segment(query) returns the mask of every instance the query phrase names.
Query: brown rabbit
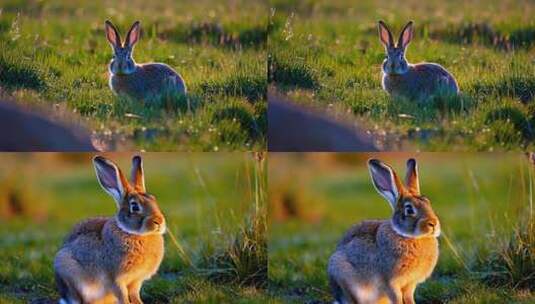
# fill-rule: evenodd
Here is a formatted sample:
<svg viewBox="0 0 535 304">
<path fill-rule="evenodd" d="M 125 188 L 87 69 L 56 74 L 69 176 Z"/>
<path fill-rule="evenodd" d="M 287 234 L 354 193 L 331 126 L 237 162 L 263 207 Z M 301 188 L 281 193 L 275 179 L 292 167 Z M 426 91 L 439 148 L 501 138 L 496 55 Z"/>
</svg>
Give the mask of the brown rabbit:
<svg viewBox="0 0 535 304">
<path fill-rule="evenodd" d="M 65 240 L 54 261 L 55 274 L 58 288 L 61 296 L 60 303 L 105 303 L 118 301 L 118 303 L 141 303 L 140 290 L 143 282 L 156 273 L 164 255 L 164 243 L 163 234 L 166 229 L 165 219 L 157 204 L 155 197 L 147 193 L 145 187 L 142 160 L 138 155 L 133 158 L 131 185 L 116 164 L 98 155 L 93 161 L 99 183 L 106 192 L 114 198 L 118 208 L 117 214 L 113 217 L 98 217 L 88 219 L 77 224 Z"/>
<path fill-rule="evenodd" d="M 413 22 L 411 21 L 406 24 L 399 37 L 397 44 L 395 44 L 392 33 L 383 21 L 378 21 L 379 34 L 379 38 L 385 49 L 387 56 L 382 65 L 382 87 L 389 94 L 395 96 L 400 96 L 419 99 L 424 99 L 436 93 L 443 93 L 455 95 L 459 93 L 457 82 L 453 75 L 440 65 L 435 63 L 427 63 L 409 64 L 405 56 L 406 49 L 413 37 Z"/>
<path fill-rule="evenodd" d="M 184 80 L 176 71 L 169 66 L 163 63 L 152 63 L 137 64 L 132 57 L 134 46 L 138 41 L 140 37 L 140 22 L 136 21 L 129 30 L 124 43 L 122 43 L 119 33 L 113 24 L 108 19 L 105 23 L 105 28 L 106 36 L 113 50 L 114 55 L 109 65 L 109 84 L 111 89 L 115 94 L 128 96 L 135 99 L 148 99 L 169 93 L 186 94 L 187 90 Z"/>
<path fill-rule="evenodd" d="M 337 303 L 383 303 L 408 304 L 415 303 L 413 296 L 416 286 L 430 276 L 438 260 L 439 251 L 437 238 L 440 234 L 440 223 L 431 206 L 429 199 L 420 194 L 417 166 L 415 159 L 408 159 L 407 166 L 406 187 L 399 179 L 394 171 L 387 165 L 376 159 L 371 159 L 368 163 L 373 183 L 376 189 L 390 204 L 394 211 L 391 220 L 370 220 L 364 221 L 350 228 L 338 244 L 336 250 L 329 259 L 328 268 L 329 280 Z"/>
</svg>

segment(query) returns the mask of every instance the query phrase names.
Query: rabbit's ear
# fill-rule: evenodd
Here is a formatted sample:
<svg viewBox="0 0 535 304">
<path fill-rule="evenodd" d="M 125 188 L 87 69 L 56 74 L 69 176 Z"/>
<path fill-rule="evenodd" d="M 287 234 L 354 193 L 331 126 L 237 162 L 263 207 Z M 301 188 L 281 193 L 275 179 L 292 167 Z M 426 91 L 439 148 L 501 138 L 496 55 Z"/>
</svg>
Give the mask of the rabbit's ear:
<svg viewBox="0 0 535 304">
<path fill-rule="evenodd" d="M 402 31 L 399 37 L 398 42 L 398 47 L 400 46 L 405 49 L 412 39 L 413 35 L 413 21 L 409 21 L 405 26 Z"/>
<path fill-rule="evenodd" d="M 113 162 L 101 156 L 96 156 L 93 160 L 93 162 L 98 180 L 101 186 L 109 195 L 113 197 L 119 207 L 123 199 L 128 191 L 130 191 L 130 186 L 120 170 Z"/>
<path fill-rule="evenodd" d="M 112 46 L 112 47 L 116 48 L 117 47 L 121 47 L 121 39 L 119 34 L 117 30 L 113 24 L 108 20 L 106 20 L 105 23 L 105 30 L 107 39 Z"/>
<path fill-rule="evenodd" d="M 138 21 L 136 21 L 132 26 L 129 31 L 126 37 L 125 44 L 125 46 L 132 47 L 136 44 L 140 37 L 140 22 Z"/>
<path fill-rule="evenodd" d="M 381 19 L 379 22 L 378 20 L 379 37 L 382 43 L 385 47 L 386 48 L 393 46 L 394 46 L 393 37 L 390 31 L 386 25 Z"/>
<path fill-rule="evenodd" d="M 144 178 L 144 173 L 143 169 L 142 158 L 139 156 L 134 156 L 132 160 L 131 182 L 131 183 L 134 187 L 135 191 L 142 193 L 146 193 Z"/>
<path fill-rule="evenodd" d="M 416 160 L 411 158 L 407 162 L 407 171 L 405 181 L 407 190 L 412 194 L 415 195 L 420 195 L 420 190 L 418 174 L 418 169 Z"/>
<path fill-rule="evenodd" d="M 373 184 L 376 189 L 390 204 L 393 209 L 395 209 L 398 200 L 404 190 L 403 186 L 399 180 L 395 172 L 387 165 L 376 159 L 369 159 L 368 164 L 369 170 L 372 178 Z"/>
</svg>

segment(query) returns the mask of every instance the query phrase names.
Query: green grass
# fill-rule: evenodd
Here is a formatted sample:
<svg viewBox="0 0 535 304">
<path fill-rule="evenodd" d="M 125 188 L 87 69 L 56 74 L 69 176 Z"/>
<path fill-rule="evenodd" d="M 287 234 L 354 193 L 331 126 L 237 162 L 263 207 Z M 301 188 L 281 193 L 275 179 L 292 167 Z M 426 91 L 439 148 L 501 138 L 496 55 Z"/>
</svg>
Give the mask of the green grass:
<svg viewBox="0 0 535 304">
<path fill-rule="evenodd" d="M 265 114 L 267 70 L 266 66 L 267 8 L 263 1 L 240 1 L 227 5 L 215 1 L 205 0 L 190 2 L 137 0 L 126 3 L 105 3 L 98 1 L 55 1 L 7 0 L 0 3 L 0 86 L 4 94 L 22 103 L 52 108 L 58 105 L 82 116 L 84 122 L 94 132 L 94 138 L 102 142 L 107 149 L 127 149 L 132 147 L 138 150 L 154 151 L 185 150 L 189 151 L 238 150 L 262 150 L 266 143 L 266 128 L 259 123 Z M 108 86 L 107 66 L 113 54 L 104 34 L 104 22 L 107 18 L 118 26 L 123 38 L 130 25 L 136 20 L 141 20 L 142 37 L 135 50 L 134 59 L 139 63 L 154 61 L 166 63 L 176 69 L 184 78 L 189 90 L 188 100 L 173 97 L 150 105 L 115 97 Z M 237 110 L 254 123 L 244 124 L 234 122 L 241 114 L 230 114 L 224 119 L 219 119 L 214 113 L 228 107 Z"/>
<path fill-rule="evenodd" d="M 477 153 L 423 153 L 415 156 L 419 161 L 421 191 L 431 200 L 434 210 L 440 218 L 443 232 L 440 238 L 440 258 L 432 277 L 418 287 L 416 293 L 416 303 L 532 303 L 535 299 L 535 241 L 533 237 L 535 222 L 532 203 L 534 196 L 535 171 L 523 154 Z M 401 154 L 325 154 L 271 155 L 269 166 L 269 186 L 270 226 L 268 246 L 269 250 L 269 290 L 277 299 L 290 303 L 331 303 L 332 299 L 327 279 L 327 262 L 341 236 L 353 224 L 365 219 L 390 218 L 391 210 L 387 203 L 374 189 L 365 165 L 368 157 L 380 158 L 393 166 L 402 177 L 405 173 L 405 160 L 411 155 Z"/>
<path fill-rule="evenodd" d="M 279 90 L 301 103 L 322 107 L 360 121 L 362 126 L 377 134 L 387 133 L 388 140 L 379 144 L 396 149 L 407 148 L 427 151 L 460 150 L 466 151 L 517 150 L 533 148 L 535 114 L 533 105 L 535 88 L 535 24 L 532 17 L 535 11 L 535 3 L 528 1 L 503 1 L 491 0 L 466 3 L 462 1 L 422 1 L 412 0 L 399 2 L 383 1 L 312 0 L 306 1 L 273 0 L 271 4 L 269 47 L 269 82 Z M 412 100 L 392 99 L 381 89 L 381 64 L 385 56 L 383 46 L 379 43 L 376 21 L 384 19 L 396 36 L 407 21 L 415 20 L 415 36 L 406 53 L 409 62 L 416 63 L 423 61 L 440 63 L 456 77 L 462 93 L 459 98 L 438 98 L 421 103 Z"/>
<path fill-rule="evenodd" d="M 267 303 L 273 298 L 266 292 L 267 274 L 266 213 L 265 192 L 267 179 L 264 162 L 258 162 L 248 153 L 217 153 L 217 155 L 180 153 L 168 154 L 150 153 L 143 155 L 147 190 L 155 195 L 166 218 L 169 229 L 165 236 L 165 257 L 157 275 L 143 285 L 141 298 L 147 303 Z M 99 186 L 92 167 L 90 154 L 4 154 L 0 156 L 2 166 L 0 181 L 0 217 L 3 229 L 0 233 L 0 303 L 26 303 L 30 302 L 57 303 L 58 296 L 55 286 L 52 262 L 65 236 L 75 223 L 85 218 L 100 215 L 112 215 L 116 212 L 114 202 Z M 109 155 L 128 174 L 131 155 L 126 154 Z"/>
</svg>

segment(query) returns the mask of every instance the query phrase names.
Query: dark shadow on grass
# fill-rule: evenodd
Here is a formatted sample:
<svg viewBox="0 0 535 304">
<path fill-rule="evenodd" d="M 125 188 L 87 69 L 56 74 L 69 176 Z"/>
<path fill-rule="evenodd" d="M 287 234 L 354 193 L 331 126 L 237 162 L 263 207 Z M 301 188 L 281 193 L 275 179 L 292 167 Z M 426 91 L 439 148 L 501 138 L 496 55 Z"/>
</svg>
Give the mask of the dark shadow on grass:
<svg viewBox="0 0 535 304">
<path fill-rule="evenodd" d="M 442 119 L 444 118 L 468 113 L 474 106 L 475 102 L 471 97 L 464 94 L 439 94 L 441 93 L 417 100 L 405 98 L 397 97 L 388 103 L 387 110 L 390 116 L 395 117 L 404 117 L 408 119 L 413 119 L 418 124 L 424 122 L 431 122 Z"/>
<path fill-rule="evenodd" d="M 219 80 L 211 80 L 200 84 L 200 88 L 203 92 L 204 95 L 225 95 L 230 96 L 243 97 L 251 102 L 255 102 L 259 100 L 267 100 L 267 85 L 265 76 L 261 75 L 253 75 L 249 76 L 243 75 L 232 75 L 232 76 Z"/>
<path fill-rule="evenodd" d="M 498 135 L 497 141 L 507 140 L 515 137 L 515 134 L 505 134 L 504 132 L 508 130 L 507 125 L 514 127 L 510 132 L 519 132 L 522 136 L 522 140 L 528 141 L 534 138 L 534 132 L 532 124 L 529 117 L 519 108 L 513 106 L 507 105 L 494 109 L 493 109 L 486 113 L 485 120 L 486 124 L 492 125 L 496 128 L 500 129 L 500 132 L 495 134 Z"/>
<path fill-rule="evenodd" d="M 239 124 L 241 130 L 246 130 L 249 138 L 257 138 L 261 137 L 265 135 L 260 128 L 257 122 L 253 113 L 243 105 L 236 104 L 231 106 L 216 109 L 213 113 L 211 119 L 212 123 L 216 123 L 221 126 L 223 121 L 228 121 L 229 123 L 236 122 Z M 223 141 L 230 135 L 223 132 L 221 135 Z"/>
<path fill-rule="evenodd" d="M 119 118 L 127 116 L 140 119 L 151 120 L 161 118 L 163 114 L 181 114 L 189 112 L 195 112 L 201 105 L 201 98 L 195 95 L 169 94 L 163 94 L 160 96 L 144 100 L 138 100 L 124 96 L 118 96 L 112 105 L 111 110 L 112 115 Z"/>
<path fill-rule="evenodd" d="M 489 82 L 479 82 L 474 84 L 470 90 L 475 97 L 488 96 L 488 95 L 507 96 L 520 99 L 524 103 L 532 101 L 535 95 L 535 78 L 521 75 L 514 75 L 512 76 L 505 76 L 495 81 Z"/>
<path fill-rule="evenodd" d="M 279 89 L 283 89 L 286 87 L 293 87 L 305 89 L 315 89 L 319 87 L 319 78 L 316 72 L 304 63 L 298 60 L 291 60 L 286 58 L 284 59 L 274 54 L 270 54 L 268 57 L 268 83 L 276 85 Z"/>
<path fill-rule="evenodd" d="M 535 27 L 529 26 L 516 29 L 509 33 L 498 30 L 491 24 L 487 22 L 470 22 L 454 25 L 449 25 L 443 28 L 432 30 L 429 35 L 434 39 L 439 39 L 450 43 L 461 44 L 478 44 L 503 50 L 508 51 L 521 48 L 527 49 L 535 45 Z"/>
<path fill-rule="evenodd" d="M 2 87 L 9 89 L 19 89 L 21 88 L 37 90 L 45 88 L 46 84 L 43 76 L 36 67 L 19 60 L 17 62 L 14 58 L 0 55 L 0 83 Z"/>
<path fill-rule="evenodd" d="M 158 34 L 161 39 L 171 40 L 182 43 L 221 46 L 235 49 L 246 48 L 260 48 L 265 46 L 267 41 L 268 30 L 266 26 L 260 25 L 245 28 L 233 29 L 227 28 L 220 23 L 212 22 L 195 22 L 188 25 L 178 25 L 173 28 L 163 30 Z"/>
<path fill-rule="evenodd" d="M 137 140 L 152 142 L 158 138 L 166 137 L 170 137 L 172 134 L 165 122 L 169 117 L 178 116 L 188 113 L 194 113 L 201 105 L 201 98 L 195 95 L 168 94 L 147 100 L 138 100 L 119 95 L 112 104 L 99 104 L 95 110 L 95 114 L 101 113 L 119 120 L 134 120 L 135 127 L 133 133 L 133 137 Z M 148 124 L 152 124 L 158 121 L 158 127 L 150 128 L 144 127 Z"/>
<path fill-rule="evenodd" d="M 10 29 L 11 25 L 11 22 L 7 19 L 0 19 L 0 35 L 6 32 Z"/>
</svg>

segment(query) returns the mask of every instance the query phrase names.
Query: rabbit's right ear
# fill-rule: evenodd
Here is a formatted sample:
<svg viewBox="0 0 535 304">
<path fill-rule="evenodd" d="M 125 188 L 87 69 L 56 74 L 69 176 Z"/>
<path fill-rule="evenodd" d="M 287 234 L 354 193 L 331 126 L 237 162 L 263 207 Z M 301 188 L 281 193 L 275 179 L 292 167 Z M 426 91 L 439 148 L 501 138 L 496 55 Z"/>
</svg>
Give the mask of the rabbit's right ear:
<svg viewBox="0 0 535 304">
<path fill-rule="evenodd" d="M 386 49 L 387 48 L 388 48 L 395 45 L 394 44 L 393 37 L 390 31 L 386 25 L 381 19 L 378 23 L 379 35 L 380 40 Z"/>
<path fill-rule="evenodd" d="M 114 48 L 121 47 L 121 39 L 119 34 L 117 30 L 113 24 L 108 20 L 106 20 L 105 23 L 105 30 L 107 39 L 112 46 Z"/>
<path fill-rule="evenodd" d="M 373 184 L 376 189 L 390 204 L 393 209 L 395 209 L 398 200 L 404 190 L 403 186 L 394 171 L 387 165 L 376 159 L 370 159 L 368 162 L 369 171 L 372 178 Z"/>
<path fill-rule="evenodd" d="M 413 38 L 413 21 L 409 21 L 405 26 L 401 32 L 398 41 L 398 47 L 402 47 L 404 50 Z"/>
<path fill-rule="evenodd" d="M 130 187 L 128 183 L 120 170 L 114 163 L 107 159 L 101 156 L 96 156 L 93 160 L 93 162 L 98 180 L 101 186 L 109 195 L 113 197 L 119 207 L 122 201 Z"/>
<path fill-rule="evenodd" d="M 132 160 L 131 182 L 137 192 L 144 193 L 146 193 L 144 177 L 144 172 L 143 168 L 142 159 L 140 156 L 134 156 Z"/>
<path fill-rule="evenodd" d="M 138 21 L 136 21 L 132 26 L 127 34 L 125 42 L 125 46 L 127 46 L 131 48 L 137 43 L 140 37 L 140 22 Z"/>
<path fill-rule="evenodd" d="M 407 161 L 407 168 L 406 179 L 405 181 L 407 189 L 411 194 L 416 195 L 420 195 L 420 189 L 418 173 L 418 168 L 417 163 L 415 159 L 412 158 Z"/>
</svg>

